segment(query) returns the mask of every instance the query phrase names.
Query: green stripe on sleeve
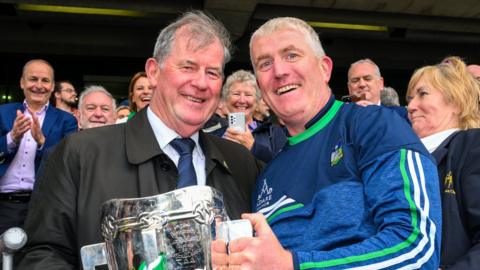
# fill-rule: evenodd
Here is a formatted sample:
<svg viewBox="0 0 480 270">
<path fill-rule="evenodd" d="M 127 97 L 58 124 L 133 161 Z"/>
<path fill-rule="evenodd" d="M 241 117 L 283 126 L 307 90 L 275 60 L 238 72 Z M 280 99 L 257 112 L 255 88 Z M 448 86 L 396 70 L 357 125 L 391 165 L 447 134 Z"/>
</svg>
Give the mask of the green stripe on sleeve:
<svg viewBox="0 0 480 270">
<path fill-rule="evenodd" d="M 300 203 L 297 203 L 290 206 L 283 208 L 280 209 L 275 212 L 269 217 L 267 218 L 267 222 L 270 222 L 279 215 L 283 213 L 297 209 L 303 207 L 304 205 Z"/>
<path fill-rule="evenodd" d="M 361 255 L 357 255 L 344 258 L 335 259 L 321 262 L 306 262 L 300 264 L 300 269 L 322 268 L 335 266 L 357 262 L 360 262 L 385 256 L 397 252 L 410 246 L 417 239 L 419 232 L 417 217 L 416 213 L 417 211 L 416 205 L 412 199 L 410 192 L 410 181 L 407 174 L 405 166 L 406 160 L 406 150 L 401 148 L 400 153 L 400 169 L 403 180 L 404 186 L 403 190 L 405 197 L 408 202 L 410 209 L 411 219 L 412 219 L 411 223 L 413 230 L 409 237 L 404 241 L 392 247 L 377 251 Z"/>
</svg>

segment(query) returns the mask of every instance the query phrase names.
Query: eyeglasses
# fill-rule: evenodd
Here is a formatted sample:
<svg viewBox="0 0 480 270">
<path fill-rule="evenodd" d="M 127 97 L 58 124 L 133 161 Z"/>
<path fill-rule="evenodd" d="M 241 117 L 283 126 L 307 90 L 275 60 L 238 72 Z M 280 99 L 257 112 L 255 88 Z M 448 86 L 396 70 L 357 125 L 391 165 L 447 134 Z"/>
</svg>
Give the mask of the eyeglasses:
<svg viewBox="0 0 480 270">
<path fill-rule="evenodd" d="M 75 90 L 70 88 L 65 88 L 67 89 L 63 89 L 59 90 L 62 92 L 66 92 L 70 94 L 75 93 L 76 95 L 76 91 Z"/>
</svg>

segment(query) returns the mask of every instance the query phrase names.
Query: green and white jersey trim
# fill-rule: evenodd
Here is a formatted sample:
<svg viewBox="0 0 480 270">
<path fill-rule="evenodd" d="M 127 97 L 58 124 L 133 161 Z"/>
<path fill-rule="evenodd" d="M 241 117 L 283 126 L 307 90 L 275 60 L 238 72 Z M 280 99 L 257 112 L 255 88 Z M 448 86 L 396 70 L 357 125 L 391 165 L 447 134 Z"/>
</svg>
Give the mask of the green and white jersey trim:
<svg viewBox="0 0 480 270">
<path fill-rule="evenodd" d="M 303 204 L 299 203 L 295 203 L 296 201 L 295 200 L 284 195 L 278 201 L 271 205 L 267 207 L 260 209 L 258 212 L 262 213 L 266 218 L 269 223 L 273 218 L 274 218 L 283 213 L 296 209 L 300 207 L 303 207 Z M 286 205 L 291 205 L 287 207 L 283 207 Z"/>
<path fill-rule="evenodd" d="M 434 247 L 436 232 L 436 225 L 431 221 L 429 228 L 429 233 L 426 232 L 427 220 L 430 209 L 430 203 L 426 189 L 424 173 L 420 155 L 409 150 L 402 149 L 400 152 L 400 169 L 404 184 L 404 195 L 410 206 L 412 232 L 409 237 L 402 242 L 394 246 L 381 250 L 365 254 L 319 262 L 305 262 L 300 264 L 300 269 L 324 268 L 338 266 L 358 262 L 366 261 L 395 253 L 408 248 L 415 242 L 420 234 L 422 238 L 417 246 L 406 253 L 384 261 L 366 265 L 360 267 L 348 268 L 357 270 L 384 269 L 407 261 L 413 259 L 425 249 L 427 244 L 430 243 L 429 249 L 425 251 L 424 255 L 415 261 L 398 269 L 418 269 L 431 258 L 434 251 Z M 421 199 L 422 195 L 424 199 L 424 206 L 421 205 Z M 410 183 L 414 186 L 412 191 Z M 418 222 L 418 214 L 420 217 L 420 222 Z M 408 176 L 410 173 L 411 179 Z"/>
</svg>

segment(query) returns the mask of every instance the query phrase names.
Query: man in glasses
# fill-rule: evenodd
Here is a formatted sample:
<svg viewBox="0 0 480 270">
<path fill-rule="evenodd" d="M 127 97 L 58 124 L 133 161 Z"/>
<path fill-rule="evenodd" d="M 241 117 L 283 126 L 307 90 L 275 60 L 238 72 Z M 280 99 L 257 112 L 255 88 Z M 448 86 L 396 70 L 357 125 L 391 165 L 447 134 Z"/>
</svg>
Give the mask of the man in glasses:
<svg viewBox="0 0 480 270">
<path fill-rule="evenodd" d="M 77 108 L 77 101 L 78 101 L 76 89 L 74 87 L 71 82 L 64 80 L 66 81 L 60 81 L 55 84 L 55 88 L 53 98 L 55 107 L 62 110 L 70 113 L 75 115 Z"/>
</svg>

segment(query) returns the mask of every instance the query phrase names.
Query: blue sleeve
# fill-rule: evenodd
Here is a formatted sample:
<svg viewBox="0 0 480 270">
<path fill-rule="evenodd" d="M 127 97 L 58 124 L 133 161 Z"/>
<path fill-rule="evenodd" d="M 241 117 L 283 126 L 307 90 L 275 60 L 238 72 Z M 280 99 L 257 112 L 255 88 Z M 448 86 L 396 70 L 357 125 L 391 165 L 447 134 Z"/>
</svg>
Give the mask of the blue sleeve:
<svg viewBox="0 0 480 270">
<path fill-rule="evenodd" d="M 343 269 L 347 268 L 360 269 L 438 269 L 440 249 L 441 221 L 441 207 L 436 166 L 429 157 L 407 149 L 402 149 L 386 153 L 372 160 L 362 171 L 362 177 L 364 184 L 364 190 L 365 202 L 370 210 L 377 232 L 371 237 L 351 245 L 324 251 L 295 251 L 299 269 Z"/>
<path fill-rule="evenodd" d="M 271 161 L 280 151 L 287 142 L 287 137 L 285 133 L 281 127 L 272 124 L 267 129 L 263 131 L 259 134 L 253 134 L 255 139 L 254 143 L 252 147 L 251 152 L 256 158 L 261 160 L 267 163 Z"/>
<path fill-rule="evenodd" d="M 17 146 L 13 149 L 9 149 L 8 145 L 7 134 L 11 131 L 13 124 L 14 118 L 8 120 L 7 114 L 9 110 L 15 110 L 11 108 L 12 104 L 9 104 L 2 106 L 0 116 L 0 165 L 10 162 L 8 160 L 14 157 L 18 148 Z M 0 168 L 0 175 L 3 175 L 3 169 Z M 6 170 L 6 166 L 4 169 Z"/>
<path fill-rule="evenodd" d="M 296 251 L 300 269 L 343 269 L 347 268 L 366 269 L 438 269 L 440 256 L 441 220 L 441 203 L 437 170 L 435 162 L 408 124 L 393 111 L 377 106 L 357 107 L 345 125 L 347 143 L 353 147 L 356 164 L 363 187 L 364 202 L 370 216 L 364 219 L 372 221 L 376 230 L 369 238 L 326 251 Z M 340 230 L 343 228 L 332 228 Z"/>
<path fill-rule="evenodd" d="M 69 114 L 65 122 L 64 129 L 64 133 L 62 137 L 64 137 L 68 135 L 77 131 L 78 131 L 78 125 L 77 121 L 75 117 Z"/>
</svg>

